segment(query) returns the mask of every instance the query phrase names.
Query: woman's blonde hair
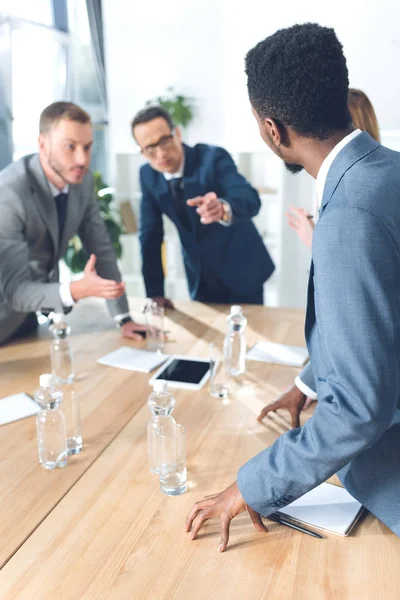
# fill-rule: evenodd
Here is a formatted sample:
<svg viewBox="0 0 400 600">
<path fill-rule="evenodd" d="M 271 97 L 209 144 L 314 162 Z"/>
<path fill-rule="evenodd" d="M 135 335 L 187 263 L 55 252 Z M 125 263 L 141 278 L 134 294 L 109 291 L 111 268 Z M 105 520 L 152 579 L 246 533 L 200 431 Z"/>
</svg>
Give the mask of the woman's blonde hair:
<svg viewBox="0 0 400 600">
<path fill-rule="evenodd" d="M 354 125 L 358 128 L 369 133 L 376 141 L 380 142 L 380 137 L 377 119 L 372 105 L 366 94 L 360 90 L 352 88 L 349 88 L 348 99 L 348 106 L 352 119 Z"/>
</svg>

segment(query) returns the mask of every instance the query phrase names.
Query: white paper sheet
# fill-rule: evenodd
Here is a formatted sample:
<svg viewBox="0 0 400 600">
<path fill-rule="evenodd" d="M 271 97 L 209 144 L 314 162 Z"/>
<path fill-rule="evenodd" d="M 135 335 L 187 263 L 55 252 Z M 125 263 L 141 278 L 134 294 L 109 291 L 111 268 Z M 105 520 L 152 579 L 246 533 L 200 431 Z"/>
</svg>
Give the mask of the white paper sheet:
<svg viewBox="0 0 400 600">
<path fill-rule="evenodd" d="M 25 393 L 20 393 L 0 399 L 0 425 L 2 425 L 16 421 L 30 416 L 35 415 L 39 412 L 39 408 L 34 400 L 30 396 Z"/>
<path fill-rule="evenodd" d="M 168 355 L 122 346 L 118 349 L 98 359 L 97 363 L 104 365 L 133 371 L 149 373 L 168 359 Z"/>
<path fill-rule="evenodd" d="M 289 517 L 295 521 L 310 525 L 343 536 L 348 534 L 352 526 L 356 521 L 359 515 L 362 505 L 348 493 L 346 489 L 326 483 L 323 483 L 318 486 L 284 508 L 277 512 L 283 516 Z"/>
<path fill-rule="evenodd" d="M 302 367 L 308 357 L 308 353 L 306 348 L 296 346 L 284 345 L 266 341 L 259 341 L 247 353 L 246 358 L 250 360 L 287 365 L 287 366 Z"/>
</svg>

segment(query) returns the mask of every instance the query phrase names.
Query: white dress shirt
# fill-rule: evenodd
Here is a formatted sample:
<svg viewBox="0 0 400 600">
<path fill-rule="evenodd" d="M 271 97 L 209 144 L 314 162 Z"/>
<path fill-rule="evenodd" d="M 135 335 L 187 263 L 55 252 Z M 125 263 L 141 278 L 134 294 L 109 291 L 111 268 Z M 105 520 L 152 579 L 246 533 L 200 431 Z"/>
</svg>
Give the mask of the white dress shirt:
<svg viewBox="0 0 400 600">
<path fill-rule="evenodd" d="M 183 178 L 184 172 L 185 159 L 183 157 L 183 160 L 177 172 L 172 174 L 167 172 L 164 172 L 163 174 L 166 180 L 169 181 L 172 179 L 177 178 Z"/>
<path fill-rule="evenodd" d="M 318 201 L 318 206 L 320 207 L 322 202 L 323 194 L 327 177 L 329 170 L 337 156 L 344 147 L 358 135 L 361 133 L 361 129 L 357 129 L 352 132 L 346 136 L 336 145 L 326 157 L 322 163 L 318 172 L 316 179 L 316 189 Z"/>
<path fill-rule="evenodd" d="M 334 147 L 324 160 L 321 165 L 316 178 L 316 187 L 318 203 L 318 207 L 321 207 L 322 200 L 326 181 L 329 170 L 333 163 L 333 162 L 342 149 L 354 138 L 361 133 L 361 129 L 357 129 L 345 137 Z M 295 385 L 301 392 L 311 399 L 316 400 L 318 395 L 302 381 L 298 375 L 295 379 Z"/>
</svg>

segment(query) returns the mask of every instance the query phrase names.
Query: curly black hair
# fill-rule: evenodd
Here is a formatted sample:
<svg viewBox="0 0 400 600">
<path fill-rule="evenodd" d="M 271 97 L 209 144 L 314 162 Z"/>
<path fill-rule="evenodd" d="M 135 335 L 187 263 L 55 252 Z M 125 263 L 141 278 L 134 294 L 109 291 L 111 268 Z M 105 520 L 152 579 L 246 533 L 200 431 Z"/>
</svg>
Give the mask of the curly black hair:
<svg viewBox="0 0 400 600">
<path fill-rule="evenodd" d="M 303 136 L 318 139 L 326 139 L 335 131 L 346 129 L 352 121 L 347 107 L 348 93 L 348 72 L 342 47 L 333 29 L 313 23 L 306 23 L 279 30 L 259 43 L 246 54 L 246 68 L 248 92 L 251 104 L 261 118 L 272 118 Z"/>
</svg>

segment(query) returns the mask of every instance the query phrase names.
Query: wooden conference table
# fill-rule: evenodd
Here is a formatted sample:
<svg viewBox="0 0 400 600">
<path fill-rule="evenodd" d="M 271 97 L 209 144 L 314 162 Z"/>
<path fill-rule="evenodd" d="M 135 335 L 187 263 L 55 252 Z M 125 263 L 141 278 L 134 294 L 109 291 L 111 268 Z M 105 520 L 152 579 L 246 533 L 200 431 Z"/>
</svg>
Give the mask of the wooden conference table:
<svg viewBox="0 0 400 600">
<path fill-rule="evenodd" d="M 157 478 L 148 472 L 146 430 L 149 414 L 145 403 L 149 394 L 148 375 L 96 365 L 96 359 L 120 346 L 122 341 L 109 318 L 103 302 L 87 301 L 78 306 L 69 317 L 79 376 L 75 386 L 80 393 L 85 448 L 81 455 L 70 460 L 67 468 L 49 472 L 38 466 L 34 417 L 0 427 L 0 600 L 155 599 L 252 599 L 286 600 L 353 599 L 393 600 L 399 598 L 400 540 L 370 514 L 365 517 L 347 539 L 329 535 L 322 541 L 269 521 L 269 534 L 256 533 L 246 513 L 233 520 L 228 551 L 219 554 L 219 523 L 209 522 L 196 541 L 188 541 L 183 522 L 193 503 L 206 495 L 221 491 L 235 479 L 238 467 L 269 444 L 287 428 L 284 415 L 269 419 L 266 426 L 258 423 L 249 407 L 254 400 L 268 404 L 292 381 L 298 369 L 252 362 L 234 399 L 227 405 L 209 396 L 206 388 L 196 392 L 176 391 L 175 419 L 187 427 L 189 491 L 178 497 L 167 497 L 160 492 Z M 209 342 L 222 343 L 226 327 L 227 307 L 181 302 L 175 312 L 169 311 L 166 327 L 170 332 L 167 353 L 207 356 Z M 40 373 L 49 371 L 49 333 L 44 326 L 35 337 L 0 348 L 0 397 L 23 391 L 34 393 Z M 303 345 L 303 312 L 295 310 L 246 307 L 248 344 L 262 338 L 284 343 Z M 131 300 L 133 310 L 138 309 L 140 301 Z M 309 418 L 312 408 L 302 416 Z"/>
</svg>

